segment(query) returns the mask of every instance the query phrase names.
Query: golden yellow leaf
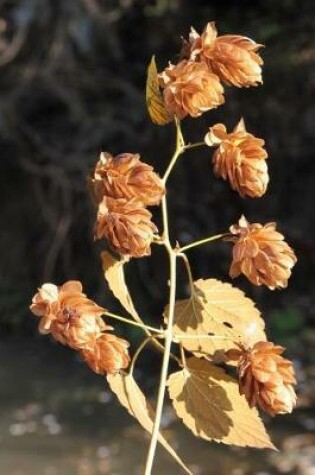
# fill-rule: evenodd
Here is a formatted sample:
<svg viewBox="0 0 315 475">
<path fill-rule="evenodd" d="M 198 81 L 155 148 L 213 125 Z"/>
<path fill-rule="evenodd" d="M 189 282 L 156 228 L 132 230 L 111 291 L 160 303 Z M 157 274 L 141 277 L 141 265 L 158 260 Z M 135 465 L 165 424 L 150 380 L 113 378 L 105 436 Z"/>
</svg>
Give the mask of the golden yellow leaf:
<svg viewBox="0 0 315 475">
<path fill-rule="evenodd" d="M 172 117 L 166 109 L 162 93 L 161 93 L 158 82 L 158 74 L 155 59 L 155 57 L 153 56 L 149 65 L 147 73 L 146 92 L 146 102 L 148 111 L 152 121 L 158 125 L 164 125 L 172 121 Z"/>
<path fill-rule="evenodd" d="M 116 395 L 122 405 L 128 410 L 129 414 L 135 418 L 146 431 L 152 434 L 153 426 L 155 415 L 153 408 L 150 406 L 141 390 L 132 376 L 122 372 L 120 374 L 110 375 L 106 376 L 111 389 Z M 160 433 L 157 439 L 160 443 L 183 469 L 188 474 L 192 475 L 191 471 L 187 468 L 183 462 L 166 440 Z"/>
<path fill-rule="evenodd" d="M 250 408 L 244 396 L 239 395 L 238 382 L 226 374 L 222 369 L 215 366 L 206 360 L 193 357 L 187 361 L 187 367 L 181 371 L 173 374 L 169 377 L 168 384 L 169 394 L 176 412 L 178 416 L 183 422 L 195 435 L 204 439 L 242 447 L 275 448 L 271 441 L 255 408 Z"/>
<path fill-rule="evenodd" d="M 185 348 L 200 356 L 215 355 L 220 356 L 220 352 L 233 348 L 237 342 L 251 345 L 258 341 L 267 340 L 264 330 L 265 324 L 253 302 L 245 296 L 243 292 L 229 284 L 213 279 L 199 280 L 194 283 L 194 291 L 190 299 L 181 300 L 176 302 L 174 324 L 174 333 L 183 337 L 182 343 Z M 167 307 L 164 314 L 167 315 Z"/>
<path fill-rule="evenodd" d="M 110 289 L 113 293 L 115 297 L 119 300 L 121 304 L 129 314 L 133 316 L 136 321 L 139 321 L 139 317 L 136 310 L 134 306 L 127 286 L 125 281 L 124 272 L 124 262 L 116 259 L 107 251 L 103 251 L 101 254 L 102 264 L 104 275 L 108 283 Z"/>
</svg>

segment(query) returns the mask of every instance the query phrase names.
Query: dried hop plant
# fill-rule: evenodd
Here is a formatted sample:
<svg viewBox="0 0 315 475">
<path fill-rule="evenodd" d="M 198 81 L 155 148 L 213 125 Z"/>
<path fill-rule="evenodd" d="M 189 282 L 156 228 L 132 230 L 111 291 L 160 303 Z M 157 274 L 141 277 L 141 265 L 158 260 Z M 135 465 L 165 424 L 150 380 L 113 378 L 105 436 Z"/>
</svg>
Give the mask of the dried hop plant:
<svg viewBox="0 0 315 475">
<path fill-rule="evenodd" d="M 182 54 L 183 57 L 187 57 L 193 60 L 198 60 L 206 63 L 211 71 L 215 74 L 224 82 L 229 85 L 233 85 L 237 87 L 245 87 L 256 86 L 262 82 L 262 72 L 261 68 L 263 61 L 257 51 L 263 46 L 246 37 L 238 35 L 226 35 L 218 36 L 217 30 L 214 22 L 209 22 L 200 36 L 192 27 L 189 37 L 189 41 L 184 43 Z"/>
<path fill-rule="evenodd" d="M 284 240 L 284 236 L 280 233 L 276 231 L 276 223 L 270 223 L 263 225 L 256 223 L 249 224 L 243 215 L 237 225 L 231 226 L 230 230 L 233 236 L 226 239 L 234 242 L 233 251 L 233 258 L 230 270 L 230 275 L 233 279 L 242 273 L 255 285 L 265 285 L 271 289 L 288 287 L 287 286 L 291 271 L 297 260 L 294 252 Z"/>
<path fill-rule="evenodd" d="M 159 81 L 163 91 L 165 104 L 170 113 L 176 115 L 180 120 L 186 116 L 197 117 L 206 111 L 216 108 L 224 103 L 223 88 L 218 77 L 214 74 L 210 72 L 206 64 L 183 60 L 176 65 L 170 64 L 159 76 Z"/>
<path fill-rule="evenodd" d="M 141 202 L 135 200 L 115 199 L 105 196 L 99 206 L 95 230 L 95 238 L 98 239 L 106 238 L 111 248 L 116 252 L 122 255 L 127 255 L 135 257 L 141 257 L 151 254 L 150 246 L 157 228 L 151 221 L 151 214 L 148 210 L 144 208 Z"/>
<path fill-rule="evenodd" d="M 291 412 L 296 403 L 294 370 L 291 362 L 282 357 L 283 348 L 267 341 L 264 320 L 254 302 L 236 287 L 211 277 L 194 281 L 189 254 L 190 250 L 221 239 L 232 243 L 233 247 L 230 274 L 233 278 L 243 273 L 254 285 L 265 285 L 272 289 L 286 287 L 297 257 L 273 224 L 248 223 L 244 216 L 228 230 L 182 245 L 172 234 L 169 196 L 165 194 L 165 187 L 175 170 L 180 156 L 200 147 L 214 146 L 213 165 L 215 174 L 227 181 L 243 197 L 260 197 L 265 193 L 269 179 L 264 141 L 247 132 L 242 119 L 230 134 L 222 123 L 212 126 L 202 141 L 190 142 L 182 131 L 182 119 L 189 116 L 194 118 L 224 103 L 224 83 L 242 87 L 254 86 L 261 82 L 261 59 L 257 52 L 261 46 L 247 38 L 235 35 L 218 36 L 214 23 L 208 23 L 201 36 L 193 29 L 177 65 L 170 64 L 159 74 L 154 54 L 148 68 L 146 87 L 146 104 L 152 123 L 163 126 L 173 122 L 176 132 L 175 147 L 161 180 L 150 166 L 140 160 L 139 154 L 125 153 L 114 156 L 102 152 L 89 181 L 97 212 L 94 233 L 94 240 L 108 240 L 100 243 L 103 274 L 110 290 L 128 316 L 113 313 L 98 306 L 84 294 L 80 282 L 70 281 L 59 287 L 49 283 L 42 286 L 32 300 L 31 311 L 40 318 L 39 328 L 41 333 L 51 333 L 56 340 L 77 350 L 92 371 L 106 377 L 109 387 L 121 404 L 150 435 L 150 444 L 144 470 L 145 475 L 152 475 L 157 445 L 161 444 L 187 475 L 193 474 L 162 434 L 161 425 L 166 391 L 178 417 L 194 435 L 203 439 L 241 447 L 275 448 L 254 405 L 272 415 Z M 150 255 L 152 245 L 157 245 L 167 253 L 169 273 L 160 289 L 168 287 L 168 297 L 163 314 L 155 326 L 148 325 L 146 316 L 139 312 L 125 277 L 126 266 L 132 265 L 132 259 Z M 134 376 L 139 357 L 152 344 L 163 353 L 155 411 L 150 405 Z M 108 331 L 113 329 L 102 320 L 104 316 L 139 329 L 145 338 L 132 350 L 132 361 L 129 355 L 129 342 Z M 187 299 L 176 299 L 179 292 L 177 278 L 180 262 L 184 263 L 189 291 Z M 147 207 L 160 204 L 162 229 L 159 233 Z M 222 369 L 222 363 L 233 366 L 239 378 Z M 171 357 L 178 364 L 177 370 L 169 375 Z"/>
<path fill-rule="evenodd" d="M 108 153 L 101 153 L 99 161 L 97 162 L 92 180 L 92 189 L 97 202 L 102 201 L 103 196 L 108 196 L 114 198 L 124 198 L 128 200 L 134 198 L 141 202 L 145 206 L 159 205 L 165 192 L 165 188 L 159 176 L 153 171 L 153 167 L 140 161 L 140 154 L 124 153 L 114 157 Z"/>
<path fill-rule="evenodd" d="M 218 146 L 213 156 L 214 173 L 225 180 L 229 180 L 232 189 L 239 192 L 242 197 L 248 196 L 253 198 L 262 196 L 266 191 L 269 180 L 268 169 L 266 159 L 268 155 L 264 148 L 264 140 L 255 137 L 246 131 L 245 125 L 242 119 L 234 129 L 232 133 L 227 133 L 225 125 L 221 124 L 217 124 L 210 128 L 205 137 L 205 143 L 209 146 Z"/>
<path fill-rule="evenodd" d="M 68 281 L 60 287 L 50 283 L 44 284 L 34 296 L 30 308 L 33 313 L 40 318 L 39 331 L 44 334 L 51 333 L 56 340 L 75 349 L 79 349 L 91 344 L 100 336 L 103 331 L 111 328 L 106 325 L 100 316 L 106 311 L 85 296 L 82 290 L 82 284 L 78 281 Z"/>
<path fill-rule="evenodd" d="M 291 413 L 296 404 L 296 395 L 293 387 L 296 383 L 296 379 L 292 362 L 282 357 L 284 348 L 269 342 L 258 342 L 250 349 L 234 349 L 227 352 L 227 357 L 238 362 L 238 367 L 239 383 L 240 393 L 245 395 L 246 399 L 251 407 L 257 405 L 263 410 L 273 416 L 280 413 Z"/>
<path fill-rule="evenodd" d="M 111 334 L 104 334 L 96 341 L 92 348 L 82 350 L 81 355 L 92 370 L 98 374 L 103 374 L 101 375 L 117 373 L 120 370 L 125 368 L 129 365 L 130 359 L 128 351 L 129 343 L 125 340 Z"/>
</svg>

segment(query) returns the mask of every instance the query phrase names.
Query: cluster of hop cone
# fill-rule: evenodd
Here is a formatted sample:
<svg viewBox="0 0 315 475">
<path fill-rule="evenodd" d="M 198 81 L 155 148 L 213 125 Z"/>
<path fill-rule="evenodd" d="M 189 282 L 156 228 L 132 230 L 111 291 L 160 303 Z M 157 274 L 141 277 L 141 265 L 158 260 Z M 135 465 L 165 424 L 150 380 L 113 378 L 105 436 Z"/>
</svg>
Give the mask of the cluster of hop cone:
<svg viewBox="0 0 315 475">
<path fill-rule="evenodd" d="M 170 64 L 156 78 L 163 102 L 163 116 L 178 121 L 188 116 L 194 118 L 224 103 L 224 89 L 222 84 L 244 87 L 256 86 L 262 82 L 261 69 L 263 62 L 258 52 L 262 46 L 247 38 L 236 35 L 218 35 L 213 22 L 208 24 L 201 35 L 192 29 L 188 40 L 184 42 L 177 64 Z M 152 244 L 160 238 L 148 207 L 159 205 L 165 194 L 165 181 L 156 174 L 151 166 L 141 161 L 139 154 L 125 153 L 114 156 L 103 152 L 89 181 L 97 211 L 94 235 L 96 240 L 106 240 L 110 249 L 124 259 L 137 258 L 150 255 Z M 112 374 L 128 367 L 130 360 L 127 341 L 109 332 L 112 328 L 105 323 L 102 317 L 107 311 L 91 300 L 83 293 L 81 282 L 69 281 L 59 287 L 50 283 L 44 284 L 35 295 L 30 308 L 33 313 L 40 318 L 39 328 L 41 333 L 50 334 L 59 342 L 79 352 L 92 370 L 99 374 Z M 226 352 L 227 361 L 236 362 L 240 392 L 244 394 L 250 406 L 257 405 L 271 415 L 290 412 L 297 402 L 293 387 L 296 382 L 292 363 L 282 356 L 284 348 L 267 341 L 258 341 L 252 346 L 238 344 Z M 243 273 L 254 285 L 265 285 L 270 289 L 285 288 L 296 260 L 294 252 L 276 229 L 275 223 L 249 223 L 243 215 L 237 224 L 232 225 L 224 239 L 233 245 L 230 275 L 233 279 Z M 240 121 L 230 133 L 223 124 L 212 125 L 205 135 L 203 145 L 215 148 L 212 158 L 214 174 L 229 182 L 231 187 L 243 197 L 260 197 L 265 193 L 269 180 L 264 141 L 247 132 L 244 120 Z"/>
</svg>

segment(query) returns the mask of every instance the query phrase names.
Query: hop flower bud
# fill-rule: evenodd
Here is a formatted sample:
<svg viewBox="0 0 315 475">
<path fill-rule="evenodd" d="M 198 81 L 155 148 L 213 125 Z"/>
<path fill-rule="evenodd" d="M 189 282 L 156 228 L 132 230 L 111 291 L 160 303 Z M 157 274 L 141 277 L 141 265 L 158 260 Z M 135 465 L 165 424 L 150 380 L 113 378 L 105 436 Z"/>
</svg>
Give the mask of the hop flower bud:
<svg viewBox="0 0 315 475">
<path fill-rule="evenodd" d="M 206 64 L 183 60 L 176 65 L 170 64 L 159 76 L 160 85 L 164 90 L 164 99 L 166 106 L 170 113 L 175 115 L 181 119 L 188 115 L 192 117 L 198 117 L 204 112 L 219 106 L 224 102 L 223 88 L 218 77 L 209 71 Z"/>
<path fill-rule="evenodd" d="M 206 144 L 210 146 L 219 146 L 213 155 L 214 173 L 226 180 L 228 179 L 233 190 L 238 191 L 241 196 L 260 197 L 265 193 L 269 180 L 268 170 L 266 162 L 267 154 L 264 148 L 264 140 L 255 137 L 246 131 L 244 123 L 242 119 L 229 135 L 226 131 L 226 127 L 222 124 L 217 124 L 209 129 L 205 137 Z"/>
<path fill-rule="evenodd" d="M 105 313 L 103 309 L 100 310 L 93 302 L 87 300 L 85 302 L 73 299 L 69 299 L 69 301 L 64 304 L 57 317 L 51 324 L 51 334 L 57 341 L 74 349 L 81 349 L 93 345 L 94 341 L 106 330 L 112 329 L 112 327 L 105 325 L 99 314 Z"/>
<path fill-rule="evenodd" d="M 233 279 L 242 273 L 255 285 L 265 285 L 271 289 L 280 288 L 286 288 L 291 271 L 297 260 L 294 252 L 284 240 L 284 236 L 280 233 L 276 231 L 276 223 L 270 223 L 263 225 L 256 223 L 249 224 L 243 215 L 239 221 L 238 225 L 231 226 L 230 230 L 233 236 L 227 239 L 234 242 L 233 251 L 233 258 L 230 270 L 230 275 Z"/>
<path fill-rule="evenodd" d="M 128 200 L 135 198 L 145 206 L 150 206 L 159 204 L 165 192 L 164 185 L 159 177 L 148 164 L 141 162 L 139 154 L 124 153 L 114 157 L 107 153 L 102 153 L 100 159 L 96 165 L 94 175 L 92 182 L 93 191 L 97 202 L 101 202 L 104 196 L 115 198 L 124 198 Z"/>
<path fill-rule="evenodd" d="M 68 281 L 60 287 L 50 284 L 44 284 L 33 298 L 30 308 L 33 313 L 41 318 L 39 326 L 39 331 L 44 334 L 51 333 L 56 340 L 75 349 L 79 349 L 85 347 L 90 344 L 101 335 L 102 331 L 110 328 L 103 321 L 101 317 L 105 310 L 86 297 L 82 290 L 82 286 L 80 282 L 76 281 Z"/>
<path fill-rule="evenodd" d="M 130 359 L 128 351 L 129 343 L 122 339 L 110 334 L 104 334 L 97 340 L 92 348 L 86 349 L 81 352 L 84 359 L 91 369 L 98 374 L 104 375 L 108 373 L 110 374 L 115 373 L 122 369 L 126 368 L 129 364 Z"/>
<path fill-rule="evenodd" d="M 275 345 L 270 342 L 259 342 L 254 345 L 252 349 L 246 349 L 242 348 L 239 350 L 234 349 L 227 352 L 227 357 L 233 360 L 238 360 L 238 369 L 240 393 L 245 395 L 250 407 L 257 405 L 263 410 L 273 416 L 280 413 L 291 413 L 296 404 L 296 395 L 293 386 L 296 382 L 293 366 L 291 362 L 280 355 L 285 351 L 283 347 Z"/>
<path fill-rule="evenodd" d="M 37 290 L 39 291 L 34 295 L 30 309 L 34 315 L 40 317 L 39 328 L 40 333 L 45 334 L 50 333 L 50 329 L 51 323 L 56 317 L 56 315 L 59 309 L 59 290 L 57 286 L 51 283 L 47 283 Z"/>
<path fill-rule="evenodd" d="M 104 197 L 99 207 L 95 229 L 95 238 L 98 239 L 106 238 L 111 248 L 120 254 L 136 257 L 149 256 L 151 252 L 150 247 L 154 234 L 158 230 L 151 220 L 151 214 L 147 209 L 143 208 L 142 204 L 135 200 L 115 199 L 108 197 Z"/>
<path fill-rule="evenodd" d="M 257 52 L 262 46 L 250 39 L 239 35 L 229 35 L 217 36 L 217 31 L 214 22 L 210 22 L 206 26 L 202 34 L 200 36 L 192 27 L 188 42 L 185 42 L 182 52 L 182 56 L 194 60 L 199 60 L 206 63 L 211 71 L 215 74 L 224 82 L 229 85 L 233 85 L 237 87 L 245 87 L 256 86 L 262 82 L 262 73 L 261 68 L 263 61 Z"/>
</svg>

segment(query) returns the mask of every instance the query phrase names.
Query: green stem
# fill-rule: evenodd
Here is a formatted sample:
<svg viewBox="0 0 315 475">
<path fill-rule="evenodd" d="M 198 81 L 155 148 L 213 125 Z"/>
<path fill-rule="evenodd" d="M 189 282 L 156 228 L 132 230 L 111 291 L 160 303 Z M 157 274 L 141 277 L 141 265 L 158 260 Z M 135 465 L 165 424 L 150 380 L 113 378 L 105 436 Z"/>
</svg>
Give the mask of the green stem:
<svg viewBox="0 0 315 475">
<path fill-rule="evenodd" d="M 130 325 L 139 327 L 145 331 L 149 331 L 158 334 L 164 335 L 165 330 L 161 329 L 159 329 L 128 319 L 112 313 L 110 312 L 105 312 L 106 316 Z"/>
<path fill-rule="evenodd" d="M 190 265 L 188 258 L 184 253 L 181 252 L 177 255 L 182 258 L 188 275 L 189 281 L 190 289 L 192 296 L 194 293 L 194 284 L 193 277 Z"/>
<path fill-rule="evenodd" d="M 165 185 L 176 163 L 179 156 L 183 153 L 185 149 L 185 145 L 181 130 L 180 122 L 181 121 L 177 120 L 175 121 L 176 127 L 176 148 L 173 156 L 172 157 L 165 173 L 162 180 L 164 184 Z"/>
<path fill-rule="evenodd" d="M 186 368 L 186 358 L 184 348 L 181 342 L 179 343 L 180 349 L 181 359 L 183 367 L 184 368 Z"/>
<path fill-rule="evenodd" d="M 188 144 L 184 146 L 184 151 L 196 148 L 203 146 L 206 146 L 206 143 L 204 142 L 195 142 L 197 143 Z"/>
<path fill-rule="evenodd" d="M 177 251 L 172 249 L 169 236 L 169 227 L 166 195 L 164 196 L 162 202 L 163 230 L 163 235 L 164 245 L 169 257 L 170 269 L 170 281 L 169 302 L 167 320 L 167 327 L 165 331 L 164 352 L 161 370 L 156 409 L 156 413 L 146 463 L 144 475 L 151 475 L 153 466 L 156 449 L 160 427 L 163 408 L 165 395 L 169 363 L 171 352 L 171 347 L 173 339 L 173 324 L 175 308 L 176 292 L 176 269 Z M 184 144 L 179 121 L 176 121 L 176 149 L 169 166 L 163 178 L 165 184 L 178 157 L 182 151 Z"/>
<path fill-rule="evenodd" d="M 231 234 L 229 233 L 224 233 L 222 234 L 221 234 L 213 236 L 199 240 L 187 245 L 180 248 L 179 251 L 181 253 L 186 252 L 186 251 L 201 245 L 220 239 L 229 235 Z"/>
<path fill-rule="evenodd" d="M 129 374 L 131 374 L 132 375 L 134 368 L 136 362 L 140 354 L 144 348 L 150 341 L 153 338 L 149 336 L 143 340 L 135 352 L 132 359 L 129 370 Z"/>
<path fill-rule="evenodd" d="M 173 335 L 174 341 L 178 340 L 179 341 L 188 339 L 186 340 L 203 339 L 215 339 L 227 341 L 231 341 L 232 340 L 230 337 L 217 335 L 200 334 L 190 335 L 182 334 L 178 334 L 174 333 Z"/>
<path fill-rule="evenodd" d="M 173 331 L 172 333 L 174 316 L 176 289 L 176 255 L 169 245 L 168 247 L 170 264 L 170 291 L 167 327 L 165 333 L 164 352 L 159 386 L 156 410 L 156 414 L 148 453 L 146 463 L 145 471 L 144 475 L 151 475 L 158 438 L 163 408 L 166 386 L 168 371 L 172 340 L 173 340 Z"/>
</svg>

